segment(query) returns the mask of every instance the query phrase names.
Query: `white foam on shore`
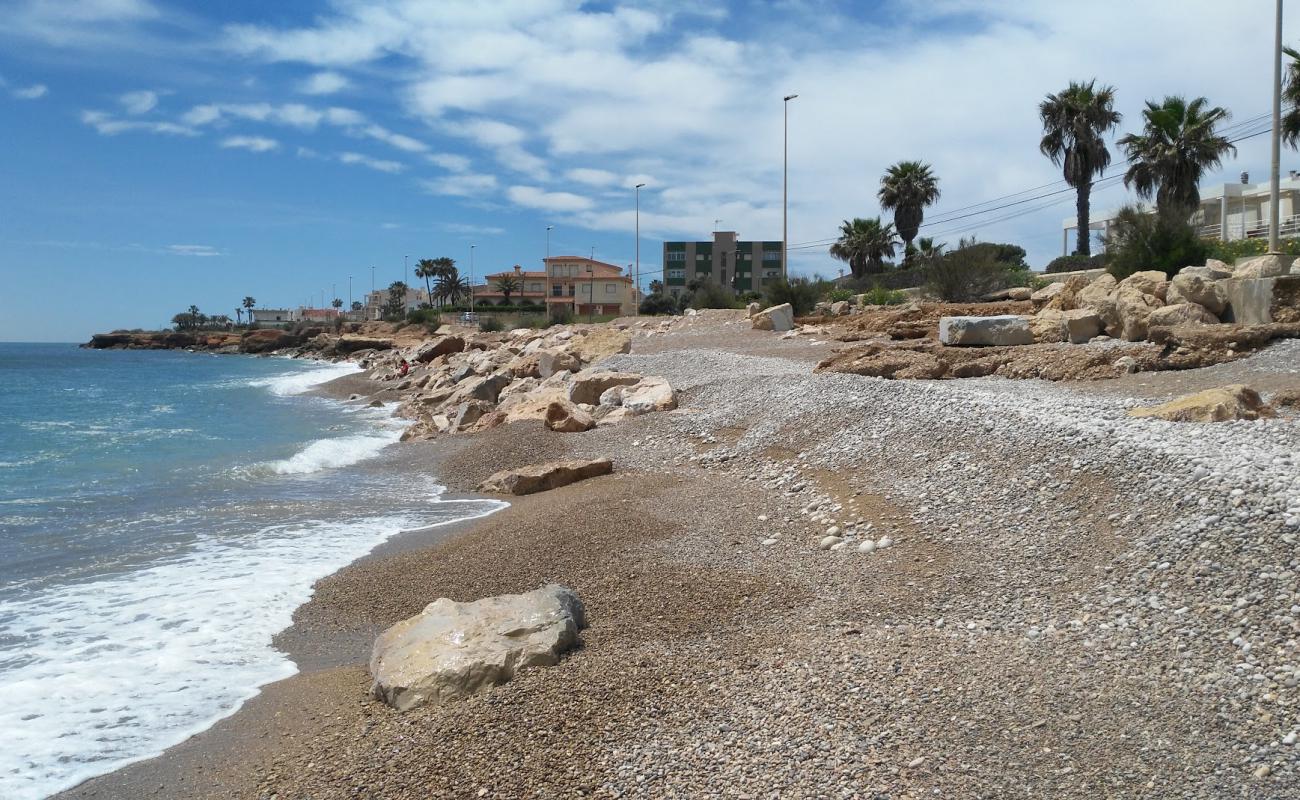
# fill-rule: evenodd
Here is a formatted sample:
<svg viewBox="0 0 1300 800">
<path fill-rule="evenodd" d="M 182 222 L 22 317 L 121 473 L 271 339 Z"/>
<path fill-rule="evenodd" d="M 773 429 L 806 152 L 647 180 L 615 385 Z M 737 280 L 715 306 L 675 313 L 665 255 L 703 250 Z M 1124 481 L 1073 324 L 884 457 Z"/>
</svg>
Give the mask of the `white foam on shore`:
<svg viewBox="0 0 1300 800">
<path fill-rule="evenodd" d="M 398 441 L 400 437 L 400 429 L 373 434 L 362 434 L 317 440 L 289 458 L 270 462 L 264 465 L 272 473 L 284 475 L 301 475 L 348 466 L 376 456 L 387 446 Z"/>
<path fill-rule="evenodd" d="M 289 396 L 301 394 L 319 385 L 341 377 L 363 371 L 353 362 L 339 362 L 331 364 L 322 364 L 305 371 L 296 371 L 285 374 L 249 381 L 249 385 L 266 388 L 273 394 L 279 396 Z"/>
<path fill-rule="evenodd" d="M 492 500 L 470 505 L 459 501 L 437 511 L 266 528 L 244 543 L 208 540 L 186 556 L 141 570 L 84 583 L 50 588 L 18 601 L 0 604 L 0 661 L 5 679 L 0 683 L 0 730 L 4 730 L 4 746 L 0 748 L 0 796 L 10 800 L 36 800 L 132 762 L 154 756 L 234 712 L 263 685 L 295 674 L 295 664 L 271 647 L 272 636 L 290 625 L 293 610 L 310 598 L 314 581 L 350 563 L 399 531 L 482 516 L 505 506 Z"/>
</svg>

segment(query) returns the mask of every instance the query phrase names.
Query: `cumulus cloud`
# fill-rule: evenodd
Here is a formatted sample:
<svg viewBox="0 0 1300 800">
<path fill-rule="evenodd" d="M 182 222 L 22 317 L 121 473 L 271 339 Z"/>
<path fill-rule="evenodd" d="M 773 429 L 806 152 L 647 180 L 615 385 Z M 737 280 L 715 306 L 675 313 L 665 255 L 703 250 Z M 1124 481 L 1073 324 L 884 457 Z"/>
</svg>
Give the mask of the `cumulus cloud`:
<svg viewBox="0 0 1300 800">
<path fill-rule="evenodd" d="M 270 138 L 258 136 L 230 136 L 220 141 L 220 147 L 224 149 L 241 149 L 257 153 L 268 152 L 279 148 L 279 142 Z"/>
<path fill-rule="evenodd" d="M 12 91 L 12 96 L 18 99 L 27 100 L 32 100 L 44 97 L 48 92 L 48 87 L 43 84 L 35 84 L 30 86 L 16 89 Z"/>
<path fill-rule="evenodd" d="M 341 74 L 331 71 L 316 72 L 301 83 L 299 89 L 302 93 L 312 95 L 326 95 L 335 93 L 347 88 L 350 84 L 349 80 Z"/>
<path fill-rule="evenodd" d="M 144 114 L 154 109 L 158 102 L 158 96 L 155 92 L 147 90 L 138 90 L 125 93 L 119 96 L 119 102 L 127 113 L 135 115 Z"/>
<path fill-rule="evenodd" d="M 465 172 L 469 170 L 471 165 L 470 159 L 462 155 L 447 153 L 435 153 L 425 156 L 430 163 L 452 172 Z"/>
<path fill-rule="evenodd" d="M 364 115 L 352 109 L 338 107 L 318 108 L 298 103 L 276 104 L 262 102 L 257 103 L 223 104 L 217 103 L 196 105 L 182 115 L 181 119 L 186 125 L 195 126 L 207 125 L 230 119 L 244 120 L 292 127 L 310 132 L 323 124 L 341 127 L 358 126 L 365 122 Z"/>
<path fill-rule="evenodd" d="M 168 252 L 175 255 L 198 257 L 210 257 L 219 256 L 223 254 L 216 248 L 208 245 L 188 244 L 172 244 L 165 247 Z"/>
<path fill-rule="evenodd" d="M 428 149 L 427 145 L 411 137 L 393 132 L 379 125 L 369 125 L 360 130 L 361 135 L 381 141 L 407 152 L 422 152 Z"/>
<path fill-rule="evenodd" d="M 431 194 L 464 197 L 478 197 L 494 191 L 498 185 L 498 180 L 493 174 L 465 173 L 437 179 L 418 181 L 418 185 L 426 192 Z"/>
<path fill-rule="evenodd" d="M 178 136 L 197 136 L 199 132 L 190 126 L 164 121 L 127 120 L 114 117 L 106 112 L 94 110 L 82 111 L 81 118 L 83 123 L 93 128 L 102 135 L 111 136 L 128 132 L 142 132 Z"/>
<path fill-rule="evenodd" d="M 338 155 L 338 160 L 343 164 L 363 166 L 373 170 L 393 174 L 405 171 L 405 165 L 399 162 L 374 158 L 363 154 L 352 152 L 343 152 Z"/>
<path fill-rule="evenodd" d="M 583 211 L 591 208 L 594 204 L 589 198 L 568 192 L 548 192 L 537 187 L 517 185 L 507 188 L 506 197 L 517 205 L 540 210 L 564 212 Z"/>
<path fill-rule="evenodd" d="M 591 186 L 602 187 L 612 186 L 619 182 L 618 175 L 608 170 L 588 168 L 576 168 L 568 170 L 565 174 L 566 179 Z"/>
</svg>

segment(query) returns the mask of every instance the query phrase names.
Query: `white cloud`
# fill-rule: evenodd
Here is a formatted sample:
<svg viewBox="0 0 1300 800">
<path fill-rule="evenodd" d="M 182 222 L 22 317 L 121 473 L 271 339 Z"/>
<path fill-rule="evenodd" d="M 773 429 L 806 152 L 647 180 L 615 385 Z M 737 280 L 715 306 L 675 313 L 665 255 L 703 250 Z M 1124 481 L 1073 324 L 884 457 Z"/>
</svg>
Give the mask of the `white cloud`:
<svg viewBox="0 0 1300 800">
<path fill-rule="evenodd" d="M 400 162 L 378 159 L 354 152 L 339 153 L 338 160 L 342 163 L 352 165 L 360 165 L 377 171 L 394 174 L 404 171 L 406 167 Z"/>
<path fill-rule="evenodd" d="M 470 236 L 494 236 L 506 234 L 506 229 L 500 227 L 460 223 L 442 223 L 439 227 L 446 232 L 459 235 Z"/>
<path fill-rule="evenodd" d="M 563 212 L 584 211 L 589 209 L 594 205 L 589 198 L 568 192 L 548 192 L 537 187 L 516 185 L 508 188 L 506 194 L 509 200 L 518 205 L 541 210 Z"/>
<path fill-rule="evenodd" d="M 127 113 L 137 115 L 144 114 L 154 109 L 158 102 L 158 96 L 155 92 L 147 90 L 138 90 L 122 94 L 119 98 L 119 102 Z"/>
<path fill-rule="evenodd" d="M 219 256 L 223 254 L 216 248 L 208 245 L 184 244 L 173 244 L 167 246 L 166 250 L 170 253 L 175 255 L 201 257 L 210 257 Z"/>
<path fill-rule="evenodd" d="M 81 119 L 83 123 L 92 127 L 100 134 L 110 136 L 128 132 L 146 132 L 166 135 L 197 136 L 199 132 L 191 127 L 170 122 L 153 122 L 141 120 L 122 120 L 102 111 L 87 110 L 82 112 Z"/>
<path fill-rule="evenodd" d="M 306 94 L 315 95 L 326 95 L 338 92 L 348 87 L 350 83 L 346 77 L 336 72 L 330 71 L 322 71 L 314 74 L 300 84 L 299 91 Z"/>
<path fill-rule="evenodd" d="M 567 171 L 564 177 L 569 180 L 585 184 L 590 186 L 603 187 L 612 186 L 618 182 L 618 175 L 608 170 L 588 168 L 575 168 Z"/>
<path fill-rule="evenodd" d="M 422 180 L 417 182 L 422 189 L 430 194 L 467 197 L 477 197 L 494 191 L 498 185 L 497 179 L 494 175 L 486 174 L 464 173 L 431 180 Z"/>
<path fill-rule="evenodd" d="M 0 33 L 40 41 L 49 45 L 65 47 L 106 47 L 130 45 L 139 24 L 157 20 L 162 15 L 152 2 L 145 0 L 18 0 L 6 6 L 0 21 Z"/>
<path fill-rule="evenodd" d="M 259 136 L 230 136 L 220 141 L 220 147 L 226 149 L 242 149 L 257 153 L 268 152 L 279 148 L 279 144 L 276 140 Z"/>
<path fill-rule="evenodd" d="M 43 84 L 35 84 L 24 88 L 19 88 L 12 91 L 12 95 L 17 99 L 30 100 L 38 99 L 45 96 L 48 91 L 48 87 Z"/>
<path fill-rule="evenodd" d="M 425 156 L 429 162 L 452 172 L 465 172 L 469 170 L 471 165 L 470 159 L 462 155 L 447 153 L 436 153 Z"/>
<path fill-rule="evenodd" d="M 384 142 L 407 152 L 422 152 L 428 149 L 427 145 L 411 137 L 392 132 L 378 125 L 370 125 L 361 130 L 362 135 Z"/>
<path fill-rule="evenodd" d="M 402 226 L 398 223 L 389 222 L 381 223 L 380 227 L 385 230 L 393 230 L 400 229 Z"/>
<path fill-rule="evenodd" d="M 218 103 L 195 105 L 180 118 L 186 125 L 197 126 L 212 124 L 228 119 L 237 119 L 291 127 L 309 131 L 314 130 L 323 123 L 334 126 L 345 127 L 361 125 L 366 121 L 364 115 L 352 109 L 335 107 L 321 109 L 298 103 L 276 104 L 262 102 L 257 103 L 223 104 Z"/>
</svg>

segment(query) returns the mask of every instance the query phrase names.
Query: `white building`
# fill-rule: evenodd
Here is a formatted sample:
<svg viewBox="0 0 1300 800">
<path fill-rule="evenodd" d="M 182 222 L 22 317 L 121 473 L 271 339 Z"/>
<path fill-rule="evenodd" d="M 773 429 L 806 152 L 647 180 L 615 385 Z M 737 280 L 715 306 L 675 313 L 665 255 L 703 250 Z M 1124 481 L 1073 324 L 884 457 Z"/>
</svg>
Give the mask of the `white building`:
<svg viewBox="0 0 1300 800">
<path fill-rule="evenodd" d="M 284 324 L 294 321 L 293 313 L 290 309 L 254 308 L 248 311 L 251 317 L 251 322 L 261 324 L 277 325 Z"/>
<path fill-rule="evenodd" d="M 1246 181 L 1225 184 L 1201 190 L 1201 206 L 1191 219 L 1202 237 L 1227 241 L 1246 238 L 1268 238 L 1270 204 L 1270 182 L 1249 183 L 1247 174 L 1242 174 Z M 1300 171 L 1292 170 L 1289 175 L 1284 175 L 1280 182 L 1280 212 L 1279 235 L 1286 236 L 1300 235 Z M 1119 209 L 1113 209 L 1101 214 L 1094 214 L 1090 219 L 1089 229 L 1107 236 Z M 1062 222 L 1063 255 L 1068 254 L 1076 240 L 1077 220 L 1072 216 Z M 1137 204 L 1145 211 L 1152 212 L 1155 208 L 1146 204 Z"/>
<path fill-rule="evenodd" d="M 389 293 L 387 288 L 370 292 L 366 295 L 361 315 L 367 320 L 376 321 L 382 319 L 383 309 L 389 300 Z M 424 287 L 408 286 L 404 303 L 404 311 L 411 311 L 419 308 L 428 302 L 428 296 Z"/>
</svg>

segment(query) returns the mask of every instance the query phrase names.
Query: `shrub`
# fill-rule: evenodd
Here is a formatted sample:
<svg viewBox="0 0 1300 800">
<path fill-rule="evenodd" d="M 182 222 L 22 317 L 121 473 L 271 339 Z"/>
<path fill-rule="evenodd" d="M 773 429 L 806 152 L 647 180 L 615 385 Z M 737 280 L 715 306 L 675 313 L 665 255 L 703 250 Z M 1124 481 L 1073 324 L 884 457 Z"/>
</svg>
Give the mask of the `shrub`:
<svg viewBox="0 0 1300 800">
<path fill-rule="evenodd" d="M 1132 207 L 1125 207 L 1116 215 L 1110 235 L 1105 239 L 1108 256 L 1107 270 L 1118 279 L 1122 280 L 1135 272 L 1145 270 L 1158 270 L 1170 275 L 1187 266 L 1204 264 L 1210 253 L 1210 247 L 1198 237 L 1193 226 L 1184 221 L 1164 217 L 1158 214 L 1146 214 Z"/>
<path fill-rule="evenodd" d="M 716 283 L 710 282 L 703 282 L 691 295 L 689 307 L 696 309 L 726 309 L 738 307 L 736 297 L 729 291 Z"/>
<path fill-rule="evenodd" d="M 774 281 L 766 286 L 763 303 L 768 307 L 789 303 L 797 317 L 810 313 L 823 293 L 820 279 L 812 280 L 802 277 L 797 277 L 789 280 L 782 279 Z"/>
<path fill-rule="evenodd" d="M 1052 260 L 1045 269 L 1045 273 L 1052 273 L 1069 272 L 1102 268 L 1106 267 L 1106 254 L 1102 253 L 1089 256 L 1084 256 L 1076 254 L 1058 257 Z"/>
<path fill-rule="evenodd" d="M 971 258 L 978 260 L 989 260 L 1019 268 L 1028 269 L 1025 250 L 1017 245 L 997 243 L 979 242 L 973 238 L 961 240 L 957 251 L 966 251 Z"/>
<path fill-rule="evenodd" d="M 672 315 L 678 313 L 678 306 L 676 301 L 672 296 L 659 293 L 653 293 L 643 298 L 638 311 L 644 315 Z"/>
<path fill-rule="evenodd" d="M 865 292 L 863 299 L 865 305 L 897 305 L 905 303 L 908 298 L 902 291 L 887 289 L 879 285 L 875 285 Z"/>
<path fill-rule="evenodd" d="M 560 306 L 551 310 L 549 316 L 553 324 L 572 324 L 574 317 L 571 306 Z"/>
<path fill-rule="evenodd" d="M 830 290 L 826 296 L 828 302 L 851 301 L 855 294 L 850 288 L 838 287 Z"/>
<path fill-rule="evenodd" d="M 520 319 L 519 323 L 519 327 L 528 328 L 538 330 L 548 328 L 550 323 L 543 316 L 528 316 Z"/>
<path fill-rule="evenodd" d="M 924 269 L 926 288 L 932 293 L 947 302 L 961 302 L 977 300 L 984 295 L 1007 287 L 1028 283 L 1028 273 L 1021 263 L 997 258 L 999 253 L 986 244 L 976 244 L 958 248 L 929 263 Z"/>
<path fill-rule="evenodd" d="M 497 316 L 487 316 L 480 319 L 478 323 L 479 330 L 482 332 L 498 332 L 504 330 L 504 324 Z"/>
<path fill-rule="evenodd" d="M 415 309 L 408 311 L 406 319 L 407 324 L 415 324 L 432 325 L 436 327 L 440 323 L 441 317 L 439 312 L 435 309 L 426 307 L 426 308 Z"/>
<path fill-rule="evenodd" d="M 1209 258 L 1220 260 L 1230 265 L 1235 263 L 1238 259 L 1266 254 L 1268 247 L 1268 239 L 1255 238 L 1251 239 L 1241 239 L 1224 242 L 1216 240 L 1206 240 L 1209 251 Z M 1285 255 L 1300 256 L 1300 238 L 1284 238 L 1280 240 L 1280 249 Z"/>
</svg>

